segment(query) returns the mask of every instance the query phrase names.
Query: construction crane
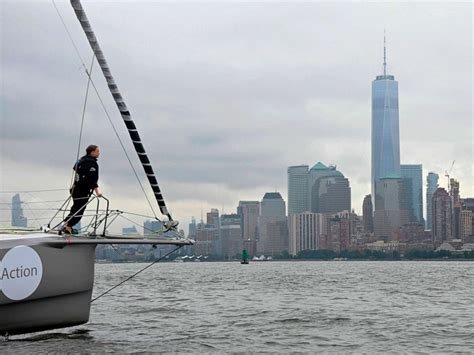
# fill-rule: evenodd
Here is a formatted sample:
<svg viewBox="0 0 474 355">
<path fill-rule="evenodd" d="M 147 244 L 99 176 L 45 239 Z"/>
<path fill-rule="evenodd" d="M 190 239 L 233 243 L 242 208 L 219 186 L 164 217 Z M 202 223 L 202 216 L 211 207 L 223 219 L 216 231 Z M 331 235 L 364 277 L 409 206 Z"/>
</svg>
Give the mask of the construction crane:
<svg viewBox="0 0 474 355">
<path fill-rule="evenodd" d="M 445 171 L 445 177 L 447 177 L 448 183 L 448 193 L 450 190 L 450 174 L 453 167 L 455 163 L 455 160 L 453 160 L 452 164 L 449 170 L 447 171 Z"/>
</svg>

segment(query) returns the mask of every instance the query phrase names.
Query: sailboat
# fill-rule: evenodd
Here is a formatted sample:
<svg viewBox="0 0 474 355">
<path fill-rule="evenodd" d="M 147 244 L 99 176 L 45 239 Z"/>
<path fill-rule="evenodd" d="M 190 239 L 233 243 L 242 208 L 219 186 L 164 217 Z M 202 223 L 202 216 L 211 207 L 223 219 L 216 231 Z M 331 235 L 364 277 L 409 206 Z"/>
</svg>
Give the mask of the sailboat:
<svg viewBox="0 0 474 355">
<path fill-rule="evenodd" d="M 106 80 L 111 93 L 127 129 L 138 157 L 141 163 L 161 212 L 167 219 L 163 224 L 163 232 L 172 233 L 177 237 L 169 238 L 137 238 L 109 235 L 107 229 L 117 212 L 109 209 L 109 201 L 104 197 L 98 198 L 93 196 L 89 203 L 97 202 L 97 212 L 99 203 L 105 201 L 106 209 L 96 214 L 91 233 L 70 236 L 61 235 L 58 228 L 47 226 L 38 230 L 30 229 L 18 229 L 0 230 L 0 336 L 6 336 L 73 326 L 86 323 L 89 319 L 94 280 L 95 248 L 102 244 L 137 244 L 186 246 L 192 245 L 194 241 L 180 237 L 176 230 L 178 224 L 168 211 L 151 164 L 131 115 L 119 91 L 97 40 L 79 0 L 71 0 L 72 6 Z"/>
</svg>

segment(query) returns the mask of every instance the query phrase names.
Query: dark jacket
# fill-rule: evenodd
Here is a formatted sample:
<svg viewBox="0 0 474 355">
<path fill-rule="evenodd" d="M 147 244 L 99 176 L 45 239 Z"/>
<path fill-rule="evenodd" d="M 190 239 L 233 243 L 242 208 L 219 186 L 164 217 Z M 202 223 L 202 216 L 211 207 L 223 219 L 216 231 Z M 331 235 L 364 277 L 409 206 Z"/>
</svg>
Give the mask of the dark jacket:
<svg viewBox="0 0 474 355">
<path fill-rule="evenodd" d="M 76 163 L 73 168 L 75 172 L 74 191 L 79 190 L 85 192 L 89 192 L 97 187 L 98 187 L 99 168 L 97 163 L 97 159 L 92 157 L 87 154 L 79 159 Z"/>
</svg>

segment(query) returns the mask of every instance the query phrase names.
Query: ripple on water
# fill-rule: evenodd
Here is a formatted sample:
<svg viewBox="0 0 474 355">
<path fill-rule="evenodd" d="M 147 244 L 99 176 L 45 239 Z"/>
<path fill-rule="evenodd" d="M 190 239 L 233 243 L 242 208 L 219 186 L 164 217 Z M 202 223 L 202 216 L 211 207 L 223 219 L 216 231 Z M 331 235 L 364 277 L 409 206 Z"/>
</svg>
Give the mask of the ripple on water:
<svg viewBox="0 0 474 355">
<path fill-rule="evenodd" d="M 470 352 L 474 347 L 474 318 L 472 314 L 472 302 L 466 296 L 474 294 L 474 263 L 462 262 L 273 262 L 261 264 L 255 263 L 244 269 L 239 263 L 171 263 L 161 264 L 150 270 L 98 300 L 91 309 L 91 320 L 85 327 L 14 337 L 8 342 L 0 343 L 0 353 L 62 352 L 66 349 L 71 352 L 187 352 L 191 353 L 254 352 L 288 353 L 293 351 L 312 352 L 352 352 L 363 353 L 386 352 Z M 95 295 L 140 268 L 133 264 L 97 264 Z"/>
</svg>

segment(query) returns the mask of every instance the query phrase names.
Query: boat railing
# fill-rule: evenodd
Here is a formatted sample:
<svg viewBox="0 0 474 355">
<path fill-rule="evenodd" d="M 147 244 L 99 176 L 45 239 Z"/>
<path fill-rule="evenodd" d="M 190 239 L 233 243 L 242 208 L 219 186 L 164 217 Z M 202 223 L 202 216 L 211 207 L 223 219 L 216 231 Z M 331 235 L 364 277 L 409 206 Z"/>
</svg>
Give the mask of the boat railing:
<svg viewBox="0 0 474 355">
<path fill-rule="evenodd" d="M 105 236 L 108 227 L 117 217 L 122 212 L 117 210 L 113 211 L 110 210 L 110 200 L 103 196 L 99 197 L 94 194 L 90 197 L 77 198 L 80 199 L 88 199 L 87 203 L 79 210 L 67 218 L 56 224 L 51 228 L 52 223 L 56 218 L 60 212 L 67 212 L 66 207 L 72 198 L 70 195 L 63 204 L 60 208 L 59 208 L 46 226 L 49 231 L 60 231 L 63 225 L 75 217 L 80 215 L 84 217 L 92 217 L 91 221 L 86 226 L 81 228 L 84 232 L 90 229 L 92 230 L 86 234 L 93 235 L 98 235 L 98 230 L 101 229 L 101 233 L 99 235 Z M 92 215 L 87 215 L 83 212 L 95 201 L 96 202 L 95 211 Z M 105 200 L 105 209 L 101 209 L 101 200 Z"/>
</svg>

